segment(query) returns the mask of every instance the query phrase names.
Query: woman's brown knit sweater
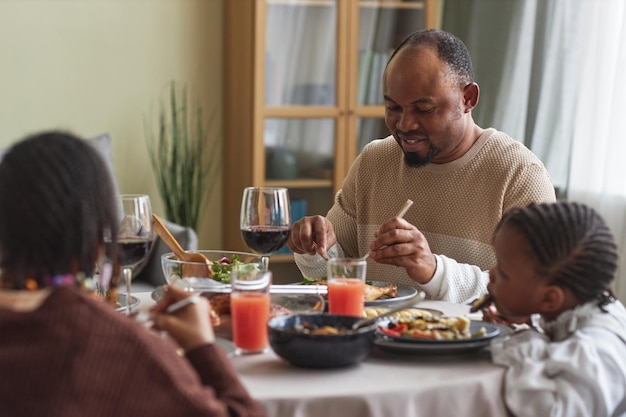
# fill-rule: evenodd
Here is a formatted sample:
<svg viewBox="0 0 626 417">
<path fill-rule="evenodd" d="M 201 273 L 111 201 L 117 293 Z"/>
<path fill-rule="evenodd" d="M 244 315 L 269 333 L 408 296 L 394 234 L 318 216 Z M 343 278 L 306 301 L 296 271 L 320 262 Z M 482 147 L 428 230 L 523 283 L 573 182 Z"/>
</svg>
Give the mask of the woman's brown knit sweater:
<svg viewBox="0 0 626 417">
<path fill-rule="evenodd" d="M 60 287 L 55 289 L 39 308 L 31 312 L 17 312 L 0 309 L 0 417 L 37 416 L 92 417 L 157 416 L 263 416 L 263 409 L 247 395 L 224 352 L 214 345 L 201 346 L 189 352 L 185 358 L 178 355 L 172 342 L 149 331 L 104 303 L 96 300 L 78 290 L 66 287 Z"/>
</svg>

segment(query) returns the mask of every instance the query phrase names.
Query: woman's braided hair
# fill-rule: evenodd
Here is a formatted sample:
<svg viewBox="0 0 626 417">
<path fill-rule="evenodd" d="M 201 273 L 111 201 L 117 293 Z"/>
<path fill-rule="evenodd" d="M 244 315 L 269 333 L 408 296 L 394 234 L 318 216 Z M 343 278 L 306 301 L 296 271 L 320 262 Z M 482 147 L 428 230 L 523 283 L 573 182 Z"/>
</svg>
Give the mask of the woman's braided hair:
<svg viewBox="0 0 626 417">
<path fill-rule="evenodd" d="M 513 209 L 503 217 L 498 228 L 505 224 L 512 226 L 522 234 L 528 242 L 532 255 L 536 260 L 536 269 L 538 273 L 548 278 L 552 284 L 571 290 L 582 303 L 597 300 L 602 307 L 615 299 L 610 286 L 615 277 L 618 263 L 618 250 L 612 233 L 600 215 L 591 208 L 583 204 L 574 202 L 558 202 L 554 203 L 531 204 L 526 207 Z"/>
<path fill-rule="evenodd" d="M 40 287 L 44 286 L 43 277 L 69 273 L 82 272 L 89 276 L 93 271 L 101 250 L 105 250 L 110 259 L 116 260 L 117 210 L 112 179 L 101 156 L 88 142 L 63 131 L 50 131 L 27 137 L 16 144 L 9 150 L 0 164 L 0 269 L 3 273 L 2 286 L 17 289 L 25 289 L 25 281 L 28 277 L 35 279 Z M 105 242 L 105 237 L 109 237 L 110 241 Z"/>
</svg>

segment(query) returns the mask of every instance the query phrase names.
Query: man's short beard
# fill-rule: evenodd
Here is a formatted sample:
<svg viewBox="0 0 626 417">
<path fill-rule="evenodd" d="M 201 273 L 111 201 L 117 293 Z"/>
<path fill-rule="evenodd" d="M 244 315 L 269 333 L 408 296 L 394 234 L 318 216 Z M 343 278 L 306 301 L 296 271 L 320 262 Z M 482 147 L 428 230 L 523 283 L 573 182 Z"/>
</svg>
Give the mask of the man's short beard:
<svg viewBox="0 0 626 417">
<path fill-rule="evenodd" d="M 428 152 L 424 157 L 420 157 L 418 153 L 414 152 L 404 152 L 404 160 L 407 166 L 416 168 L 424 166 L 432 162 L 435 156 L 439 153 L 438 149 L 431 146 Z"/>
</svg>

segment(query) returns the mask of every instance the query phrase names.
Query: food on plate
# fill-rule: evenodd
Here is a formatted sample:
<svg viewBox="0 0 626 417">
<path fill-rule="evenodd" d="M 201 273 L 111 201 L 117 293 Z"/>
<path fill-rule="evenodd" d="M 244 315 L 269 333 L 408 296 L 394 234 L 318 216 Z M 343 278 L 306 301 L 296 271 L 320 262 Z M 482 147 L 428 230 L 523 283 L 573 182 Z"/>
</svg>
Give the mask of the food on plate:
<svg viewBox="0 0 626 417">
<path fill-rule="evenodd" d="M 397 284 L 391 284 L 384 286 L 378 286 L 366 284 L 365 287 L 365 301 L 371 301 L 381 299 L 382 297 L 393 298 L 397 297 Z"/>
<path fill-rule="evenodd" d="M 467 317 L 434 317 L 411 318 L 401 318 L 397 320 L 391 320 L 386 324 L 378 327 L 383 334 L 394 337 L 405 337 L 422 339 L 443 340 L 464 340 L 484 336 L 487 330 L 483 327 L 473 334 L 469 331 L 471 322 Z"/>
<path fill-rule="evenodd" d="M 398 289 L 396 284 L 390 284 L 383 286 L 372 285 L 365 283 L 365 301 L 372 301 L 377 300 L 383 298 L 393 298 L 397 297 L 397 293 Z M 302 282 L 302 284 L 307 285 L 323 285 L 327 286 L 327 280 L 323 279 L 318 280 L 314 279 L 306 278 Z"/>
<path fill-rule="evenodd" d="M 297 333 L 315 335 L 336 335 L 345 334 L 350 330 L 344 327 L 338 327 L 327 325 L 321 326 L 317 326 L 313 324 L 304 321 L 298 324 L 293 327 L 293 331 Z"/>
<path fill-rule="evenodd" d="M 276 304 L 272 303 L 271 305 L 270 303 L 270 318 L 276 317 L 278 316 L 289 315 L 293 313 L 287 308 L 283 306 Z"/>
<path fill-rule="evenodd" d="M 219 315 L 230 314 L 230 294 L 225 293 L 223 294 L 216 294 L 204 293 L 203 296 L 207 297 L 213 310 Z"/>
<path fill-rule="evenodd" d="M 231 311 L 230 306 L 230 294 L 228 293 L 215 294 L 207 293 L 202 294 L 208 299 L 211 306 L 211 310 L 220 318 L 225 315 L 230 315 Z M 288 315 L 292 313 L 290 310 L 280 305 L 272 303 L 270 306 L 270 318 L 283 315 Z"/>
<path fill-rule="evenodd" d="M 429 318 L 434 316 L 432 312 L 430 311 L 417 308 L 408 308 L 392 314 L 388 317 L 407 318 L 409 319 L 414 318 Z M 363 317 L 368 318 L 372 318 L 377 317 L 382 314 L 390 310 L 386 308 L 365 307 L 363 310 Z"/>
<path fill-rule="evenodd" d="M 217 314 L 213 308 L 210 308 L 210 319 L 212 326 L 217 327 L 221 325 L 221 319 L 219 315 Z"/>
<path fill-rule="evenodd" d="M 471 305 L 470 312 L 474 313 L 485 309 L 489 307 L 493 302 L 493 298 L 490 293 L 489 295 L 488 293 L 478 298 L 471 303 Z"/>
</svg>

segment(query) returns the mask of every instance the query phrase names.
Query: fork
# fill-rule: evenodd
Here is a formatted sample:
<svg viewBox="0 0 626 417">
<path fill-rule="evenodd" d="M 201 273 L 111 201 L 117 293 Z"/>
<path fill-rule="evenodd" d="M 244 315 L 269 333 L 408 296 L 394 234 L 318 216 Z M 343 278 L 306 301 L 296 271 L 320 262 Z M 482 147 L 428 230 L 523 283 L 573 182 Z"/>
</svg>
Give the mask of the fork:
<svg viewBox="0 0 626 417">
<path fill-rule="evenodd" d="M 414 203 L 412 200 L 408 199 L 407 200 L 402 207 L 398 213 L 395 217 L 398 217 L 403 218 L 406 213 L 413 204 Z M 365 255 L 357 259 L 360 261 L 365 260 L 370 256 L 370 252 L 368 251 Z M 388 246 L 383 246 L 379 249 L 383 249 Z"/>
<path fill-rule="evenodd" d="M 182 309 L 191 304 L 195 304 L 199 301 L 199 297 L 198 293 L 193 295 L 185 298 L 174 303 L 170 305 L 166 308 L 165 313 L 171 314 Z M 142 325 L 147 328 L 151 328 L 154 324 L 154 319 L 151 313 L 143 310 L 132 314 L 131 316 Z"/>
<path fill-rule="evenodd" d="M 318 253 L 324 260 L 328 261 L 329 259 L 327 255 L 328 254 L 322 254 L 318 252 Z M 315 247 L 316 252 L 319 247 L 317 243 L 314 241 L 312 242 L 314 249 Z"/>
</svg>

